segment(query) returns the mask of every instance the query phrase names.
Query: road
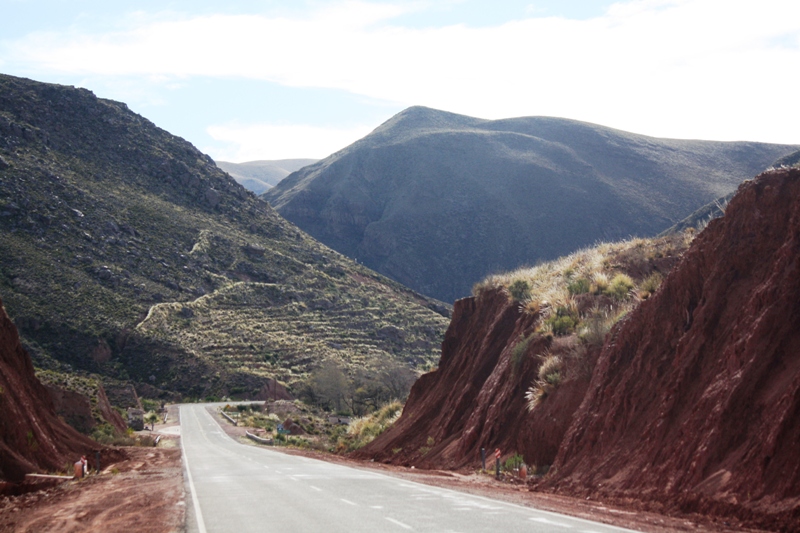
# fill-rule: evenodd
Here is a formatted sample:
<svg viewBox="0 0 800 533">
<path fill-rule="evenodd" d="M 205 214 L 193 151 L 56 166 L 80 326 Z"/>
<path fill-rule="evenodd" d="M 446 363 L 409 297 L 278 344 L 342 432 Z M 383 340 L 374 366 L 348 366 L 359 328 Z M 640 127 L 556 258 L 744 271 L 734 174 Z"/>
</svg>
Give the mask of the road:
<svg viewBox="0 0 800 533">
<path fill-rule="evenodd" d="M 265 447 L 249 446 L 236 442 L 224 432 L 203 405 L 182 405 L 180 413 L 181 433 L 187 490 L 188 531 L 200 533 L 237 533 L 260 532 L 314 533 L 435 532 L 439 533 L 506 532 L 616 533 L 628 530 L 517 505 L 421 484 L 375 472 L 282 453 Z"/>
</svg>

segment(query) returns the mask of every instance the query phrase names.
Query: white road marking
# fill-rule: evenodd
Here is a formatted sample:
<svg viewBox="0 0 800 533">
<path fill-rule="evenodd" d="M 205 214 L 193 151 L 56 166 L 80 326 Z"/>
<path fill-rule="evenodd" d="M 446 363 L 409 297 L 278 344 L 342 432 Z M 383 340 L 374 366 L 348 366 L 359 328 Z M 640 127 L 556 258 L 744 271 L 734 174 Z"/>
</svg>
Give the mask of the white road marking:
<svg viewBox="0 0 800 533">
<path fill-rule="evenodd" d="M 403 528 L 409 530 L 414 529 L 410 526 L 392 518 L 386 517 L 386 520 L 391 522 Z"/>
<path fill-rule="evenodd" d="M 320 491 L 323 490 L 315 486 L 309 486 L 313 489 L 317 491 Z"/>
<path fill-rule="evenodd" d="M 382 509 L 385 507 L 380 505 L 376 505 L 374 506 L 370 506 L 370 508 L 377 509 Z"/>
<path fill-rule="evenodd" d="M 552 521 L 546 518 L 542 517 L 536 517 L 534 518 L 530 518 L 531 521 L 533 521 L 550 525 L 571 529 L 573 526 L 566 524 Z"/>
<path fill-rule="evenodd" d="M 341 499 L 341 501 L 350 505 L 356 506 L 357 504 L 351 501 L 345 499 Z"/>
</svg>

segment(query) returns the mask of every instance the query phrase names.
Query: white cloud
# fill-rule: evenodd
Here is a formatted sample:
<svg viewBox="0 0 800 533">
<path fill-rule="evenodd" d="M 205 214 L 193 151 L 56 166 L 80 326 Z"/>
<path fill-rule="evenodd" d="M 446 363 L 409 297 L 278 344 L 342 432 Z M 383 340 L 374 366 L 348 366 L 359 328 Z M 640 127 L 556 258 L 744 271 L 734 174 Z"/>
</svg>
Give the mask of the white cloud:
<svg viewBox="0 0 800 533">
<path fill-rule="evenodd" d="M 392 25 L 392 17 L 425 4 L 400 5 L 348 2 L 301 17 L 271 17 L 256 15 L 220 15 L 150 21 L 130 31 L 100 35 L 38 34 L 9 44 L 5 59 L 51 71 L 99 75 L 142 75 L 152 77 L 228 76 L 265 80 L 289 86 L 340 89 L 379 100 L 411 105 L 418 104 L 486 118 L 496 118 L 537 114 L 569 117 L 660 136 L 800 142 L 795 125 L 800 119 L 800 107 L 794 106 L 800 48 L 784 45 L 800 37 L 800 3 L 777 0 L 754 2 L 715 0 L 641 0 L 616 4 L 603 16 L 581 21 L 558 18 L 530 18 L 484 29 L 458 26 L 413 29 Z"/>
<path fill-rule="evenodd" d="M 314 158 L 323 158 L 345 147 L 368 134 L 372 128 L 365 126 L 342 129 L 293 124 L 284 125 L 272 124 L 254 124 L 249 125 L 229 124 L 207 127 L 207 133 L 219 143 L 229 147 L 211 146 L 202 149 L 216 160 L 235 162 L 242 162 L 263 159 Z"/>
</svg>

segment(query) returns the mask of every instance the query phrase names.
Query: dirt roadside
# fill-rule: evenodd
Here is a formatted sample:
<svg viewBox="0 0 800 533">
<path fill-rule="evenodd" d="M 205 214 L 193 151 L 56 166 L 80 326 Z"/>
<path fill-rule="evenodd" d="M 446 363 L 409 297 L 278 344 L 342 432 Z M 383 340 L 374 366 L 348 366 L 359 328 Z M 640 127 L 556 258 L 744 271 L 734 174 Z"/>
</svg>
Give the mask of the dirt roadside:
<svg viewBox="0 0 800 533">
<path fill-rule="evenodd" d="M 105 468 L 101 474 L 78 481 L 68 481 L 52 487 L 18 496 L 0 497 L 0 532 L 112 532 L 172 533 L 185 530 L 186 502 L 178 433 L 177 418 L 171 415 L 170 423 L 156 426 L 156 432 L 163 435 L 159 448 L 123 448 L 127 459 Z M 662 533 L 688 531 L 702 533 L 758 532 L 732 523 L 719 523 L 700 515 L 666 516 L 638 509 L 636 502 L 597 502 L 531 491 L 528 485 L 497 481 L 491 476 L 469 471 L 427 471 L 354 460 L 332 454 L 289 448 L 272 448 L 283 453 L 306 456 L 353 467 L 373 470 L 425 484 L 459 491 L 650 533 Z M 234 427 L 211 410 L 223 429 L 237 441 L 257 446 L 244 436 L 245 428 Z"/>
<path fill-rule="evenodd" d="M 180 444 L 176 434 L 177 418 L 171 414 L 169 424 L 157 424 L 155 434 L 164 431 L 158 447 L 124 447 L 115 449 L 122 460 L 105 466 L 99 475 L 91 475 L 81 480 L 67 481 L 56 484 L 39 482 L 34 488 L 44 488 L 16 496 L 0 497 L 0 533 L 10 532 L 29 533 L 51 532 L 66 533 L 88 532 L 119 533 L 134 531 L 138 533 L 171 533 L 185 531 L 185 497 Z"/>
</svg>

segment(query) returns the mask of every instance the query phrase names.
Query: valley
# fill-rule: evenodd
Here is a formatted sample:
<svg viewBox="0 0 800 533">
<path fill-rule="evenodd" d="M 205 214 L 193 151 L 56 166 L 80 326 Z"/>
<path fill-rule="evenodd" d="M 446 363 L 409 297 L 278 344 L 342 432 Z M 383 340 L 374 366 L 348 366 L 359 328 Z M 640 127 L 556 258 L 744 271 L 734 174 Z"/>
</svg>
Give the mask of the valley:
<svg viewBox="0 0 800 533">
<path fill-rule="evenodd" d="M 545 506 L 555 502 L 573 514 L 657 532 L 703 524 L 713 531 L 749 528 L 791 532 L 800 524 L 798 439 L 800 375 L 797 299 L 800 294 L 800 175 L 797 145 L 657 139 L 567 119 L 536 117 L 488 121 L 417 106 L 404 110 L 361 140 L 322 160 L 256 161 L 246 169 L 217 163 L 184 140 L 160 129 L 119 102 L 98 98 L 88 90 L 0 75 L 0 488 L 8 494 L 25 492 L 27 473 L 68 473 L 77 455 L 105 461 L 103 474 L 47 492 L 66 505 L 111 486 L 118 501 L 148 507 L 148 490 L 126 494 L 125 486 L 153 478 L 152 490 L 169 492 L 168 520 L 152 531 L 177 530 L 209 510 L 210 530 L 244 529 L 273 517 L 288 530 L 302 518 L 308 531 L 335 517 L 330 529 L 445 529 L 494 530 L 497 519 L 483 500 L 397 481 L 384 475 L 454 478 L 459 488 Z M 504 506 L 507 528 L 579 523 L 518 506 Z M 223 509 L 259 514 L 265 486 L 286 498 L 270 511 L 236 525 Z M 241 185 L 277 165 L 287 174 L 260 197 Z M 215 402 L 238 426 L 219 428 L 202 402 Z M 625 513 L 662 513 L 665 519 L 610 519 L 605 502 Z M 504 469 L 495 481 L 481 463 L 481 451 L 495 452 Z M 90 514 L 68 514 L 65 524 L 92 519 L 102 526 L 107 517 L 96 505 Z M 288 455 L 239 439 L 249 429 Z M 186 465 L 187 487 L 176 485 L 180 444 Z M 327 456 L 362 467 L 353 470 L 309 460 Z M 328 514 L 316 515 L 296 505 L 312 497 Z M 0 528 L 14 523 L 12 505 L 1 505 Z M 222 483 L 241 496 L 224 503 L 217 490 Z M 449 511 L 477 511 L 456 520 Z M 394 506 L 393 490 L 408 504 Z"/>
</svg>

